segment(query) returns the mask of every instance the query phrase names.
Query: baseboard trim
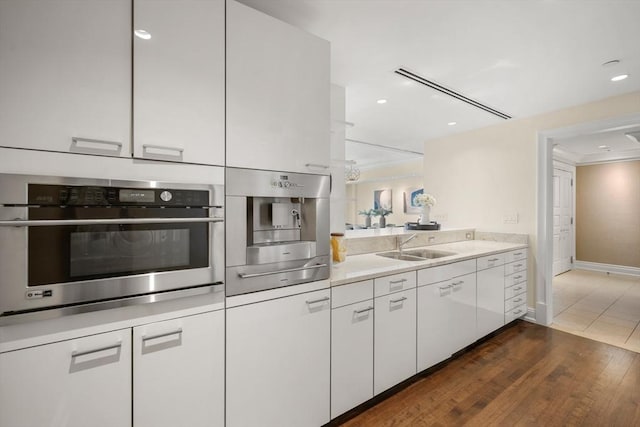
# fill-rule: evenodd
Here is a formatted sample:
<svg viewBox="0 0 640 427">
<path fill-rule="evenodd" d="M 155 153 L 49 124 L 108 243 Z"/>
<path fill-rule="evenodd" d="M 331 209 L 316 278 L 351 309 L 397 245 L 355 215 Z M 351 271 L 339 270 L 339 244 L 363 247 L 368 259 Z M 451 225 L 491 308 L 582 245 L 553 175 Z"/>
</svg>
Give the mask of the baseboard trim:
<svg viewBox="0 0 640 427">
<path fill-rule="evenodd" d="M 535 314 L 536 312 L 535 308 L 531 307 L 528 307 L 527 309 L 527 313 L 524 317 L 524 321 L 525 320 L 532 323 L 537 323 Z"/>
<path fill-rule="evenodd" d="M 574 261 L 574 268 L 578 269 L 594 271 L 610 273 L 625 275 L 636 276 L 640 276 L 640 268 L 634 267 L 615 265 L 582 261 Z"/>
</svg>

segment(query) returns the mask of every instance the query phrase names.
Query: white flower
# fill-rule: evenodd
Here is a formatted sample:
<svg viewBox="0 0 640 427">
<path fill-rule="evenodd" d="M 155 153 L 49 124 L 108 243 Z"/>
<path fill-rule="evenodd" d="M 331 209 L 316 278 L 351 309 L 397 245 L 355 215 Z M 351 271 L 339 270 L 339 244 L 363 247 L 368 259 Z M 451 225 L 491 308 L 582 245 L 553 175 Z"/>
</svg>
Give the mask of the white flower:
<svg viewBox="0 0 640 427">
<path fill-rule="evenodd" d="M 417 206 L 426 206 L 431 207 L 435 205 L 436 204 L 436 200 L 434 196 L 430 194 L 423 193 L 416 196 L 415 196 L 413 200 L 413 204 Z"/>
</svg>

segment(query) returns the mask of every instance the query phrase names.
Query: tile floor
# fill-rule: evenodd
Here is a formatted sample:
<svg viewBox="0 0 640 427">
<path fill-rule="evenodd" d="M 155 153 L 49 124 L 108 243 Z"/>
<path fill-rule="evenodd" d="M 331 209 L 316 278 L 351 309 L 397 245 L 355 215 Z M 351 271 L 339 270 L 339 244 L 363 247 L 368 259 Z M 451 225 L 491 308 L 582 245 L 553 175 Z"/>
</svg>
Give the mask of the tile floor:
<svg viewBox="0 0 640 427">
<path fill-rule="evenodd" d="M 551 327 L 560 330 L 617 346 L 640 353 L 640 277 L 610 274 L 581 270 L 573 270 L 557 276 L 553 280 L 553 298 L 554 318 Z"/>
</svg>

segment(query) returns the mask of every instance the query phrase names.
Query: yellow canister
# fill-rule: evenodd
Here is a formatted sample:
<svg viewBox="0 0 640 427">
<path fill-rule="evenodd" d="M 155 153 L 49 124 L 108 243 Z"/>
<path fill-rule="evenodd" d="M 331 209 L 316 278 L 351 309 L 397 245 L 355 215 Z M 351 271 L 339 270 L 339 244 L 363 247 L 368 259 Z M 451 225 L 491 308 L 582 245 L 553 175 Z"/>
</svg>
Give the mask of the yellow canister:
<svg viewBox="0 0 640 427">
<path fill-rule="evenodd" d="M 334 263 L 344 262 L 346 258 L 346 248 L 344 240 L 344 233 L 331 233 L 331 237 L 332 259 Z"/>
</svg>

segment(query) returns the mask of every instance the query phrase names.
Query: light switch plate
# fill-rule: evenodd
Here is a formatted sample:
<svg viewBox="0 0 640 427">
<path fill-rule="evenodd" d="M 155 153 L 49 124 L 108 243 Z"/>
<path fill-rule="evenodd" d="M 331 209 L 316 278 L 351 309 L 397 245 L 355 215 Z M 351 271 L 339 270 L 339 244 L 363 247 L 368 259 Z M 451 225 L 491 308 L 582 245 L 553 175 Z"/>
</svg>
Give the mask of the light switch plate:
<svg viewBox="0 0 640 427">
<path fill-rule="evenodd" d="M 518 217 L 518 213 L 510 213 L 504 215 L 504 223 L 507 224 L 517 224 L 519 219 Z"/>
</svg>

